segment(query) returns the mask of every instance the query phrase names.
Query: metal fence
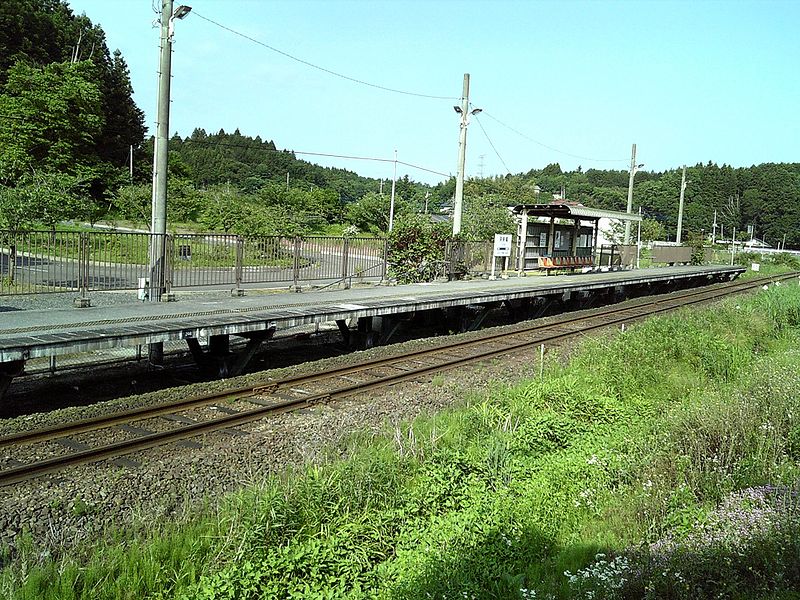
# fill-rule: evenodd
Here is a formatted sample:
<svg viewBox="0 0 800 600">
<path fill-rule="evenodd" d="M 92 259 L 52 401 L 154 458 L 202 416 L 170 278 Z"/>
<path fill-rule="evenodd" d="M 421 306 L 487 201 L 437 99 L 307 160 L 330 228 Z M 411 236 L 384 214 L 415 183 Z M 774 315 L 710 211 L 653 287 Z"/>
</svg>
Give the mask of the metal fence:
<svg viewBox="0 0 800 600">
<path fill-rule="evenodd" d="M 274 236 L 255 237 L 218 234 L 179 234 L 162 236 L 146 233 L 106 232 L 18 232 L 0 231 L 0 295 L 76 291 L 83 293 L 94 291 L 140 289 L 148 278 L 151 244 L 164 244 L 166 249 L 165 278 L 168 288 L 239 286 L 247 284 L 290 282 L 297 287 L 311 282 L 329 284 L 340 282 L 347 287 L 354 281 L 383 279 L 386 275 L 386 243 L 385 239 L 323 237 L 289 238 Z"/>
<path fill-rule="evenodd" d="M 447 240 L 445 250 L 445 274 L 451 279 L 456 279 L 464 275 L 479 276 L 491 272 L 494 246 L 493 240 L 477 241 Z M 514 269 L 516 264 L 516 244 L 512 244 L 512 255 L 508 260 L 509 269 Z M 502 259 L 498 259 L 496 268 L 501 271 L 503 267 Z"/>
</svg>

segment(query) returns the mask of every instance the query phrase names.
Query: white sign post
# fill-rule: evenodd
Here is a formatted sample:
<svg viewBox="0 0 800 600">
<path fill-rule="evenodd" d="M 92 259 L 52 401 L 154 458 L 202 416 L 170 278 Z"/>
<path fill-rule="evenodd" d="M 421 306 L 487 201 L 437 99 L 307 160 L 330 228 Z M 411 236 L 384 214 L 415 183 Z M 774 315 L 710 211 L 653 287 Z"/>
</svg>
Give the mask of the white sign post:
<svg viewBox="0 0 800 600">
<path fill-rule="evenodd" d="M 507 267 L 508 258 L 511 253 L 512 234 L 495 234 L 494 240 L 494 244 L 490 280 L 495 280 L 495 265 L 497 257 L 504 257 L 504 274 Z"/>
</svg>

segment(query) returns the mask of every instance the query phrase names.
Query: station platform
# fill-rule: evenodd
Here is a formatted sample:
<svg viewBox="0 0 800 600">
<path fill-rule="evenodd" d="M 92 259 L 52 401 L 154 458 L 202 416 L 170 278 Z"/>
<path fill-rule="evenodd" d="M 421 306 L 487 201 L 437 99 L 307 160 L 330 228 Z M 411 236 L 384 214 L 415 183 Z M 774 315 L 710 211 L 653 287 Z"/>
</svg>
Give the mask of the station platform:
<svg viewBox="0 0 800 600">
<path fill-rule="evenodd" d="M 479 327 L 487 311 L 505 305 L 511 310 L 528 307 L 533 303 L 560 303 L 575 308 L 605 301 L 616 301 L 629 297 L 666 292 L 734 279 L 745 270 L 741 267 L 713 266 L 679 266 L 672 267 L 550 276 L 512 277 L 508 279 L 458 281 L 292 293 L 252 294 L 248 296 L 193 300 L 190 296 L 175 302 L 154 303 L 142 302 L 110 306 L 0 312 L 0 397 L 14 377 L 22 373 L 27 359 L 102 350 L 126 346 L 152 346 L 171 341 L 184 340 L 200 366 L 216 365 L 221 376 L 234 375 L 241 371 L 261 344 L 271 338 L 276 331 L 314 323 L 336 322 L 345 340 L 367 347 L 387 341 L 400 322 L 424 311 L 441 311 L 460 331 Z M 247 347 L 236 355 L 230 351 L 229 337 L 233 335 L 248 339 Z"/>
</svg>

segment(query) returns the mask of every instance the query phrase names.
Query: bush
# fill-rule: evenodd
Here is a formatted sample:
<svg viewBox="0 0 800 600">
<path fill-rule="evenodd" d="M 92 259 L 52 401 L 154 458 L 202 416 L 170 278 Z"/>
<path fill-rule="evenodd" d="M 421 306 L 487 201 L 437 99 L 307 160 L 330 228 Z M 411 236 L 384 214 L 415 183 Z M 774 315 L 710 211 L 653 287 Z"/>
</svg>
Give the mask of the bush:
<svg viewBox="0 0 800 600">
<path fill-rule="evenodd" d="M 438 224 L 431 222 L 427 215 L 409 214 L 397 217 L 392 231 L 388 236 L 388 255 L 389 275 L 402 284 L 433 280 L 438 270 L 436 265 L 444 260 L 445 244 L 450 235 L 446 224 Z"/>
</svg>

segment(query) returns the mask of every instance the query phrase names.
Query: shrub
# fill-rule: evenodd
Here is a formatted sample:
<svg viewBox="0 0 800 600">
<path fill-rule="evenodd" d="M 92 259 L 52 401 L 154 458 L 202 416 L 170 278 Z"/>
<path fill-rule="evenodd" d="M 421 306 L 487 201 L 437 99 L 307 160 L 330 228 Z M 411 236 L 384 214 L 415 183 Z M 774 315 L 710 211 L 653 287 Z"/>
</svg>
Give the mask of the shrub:
<svg viewBox="0 0 800 600">
<path fill-rule="evenodd" d="M 436 263 L 444 260 L 445 242 L 449 237 L 449 231 L 445 224 L 432 223 L 427 215 L 409 214 L 397 217 L 392 231 L 388 234 L 388 252 L 389 274 L 401 284 L 433 280 L 437 270 Z"/>
</svg>

